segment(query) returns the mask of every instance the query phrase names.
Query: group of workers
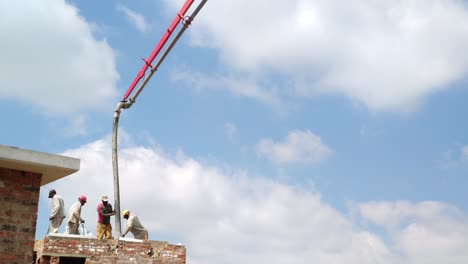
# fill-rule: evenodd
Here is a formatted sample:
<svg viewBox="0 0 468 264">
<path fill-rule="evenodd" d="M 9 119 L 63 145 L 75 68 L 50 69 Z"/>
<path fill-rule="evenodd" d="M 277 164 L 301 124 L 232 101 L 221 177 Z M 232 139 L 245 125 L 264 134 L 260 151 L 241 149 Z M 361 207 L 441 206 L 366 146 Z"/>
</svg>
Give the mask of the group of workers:
<svg viewBox="0 0 468 264">
<path fill-rule="evenodd" d="M 97 208 L 98 216 L 97 231 L 97 239 L 112 239 L 112 227 L 110 223 L 110 217 L 116 214 L 108 200 L 108 196 L 104 195 L 101 198 L 102 203 L 99 204 Z M 48 198 L 52 198 L 52 211 L 49 220 L 50 220 L 49 225 L 48 233 L 58 233 L 59 228 L 65 218 L 64 207 L 64 202 L 61 196 L 58 195 L 56 191 L 53 189 L 49 191 Z M 81 217 L 81 207 L 87 203 L 87 199 L 85 195 L 80 195 L 77 202 L 70 207 L 68 214 L 68 221 L 67 226 L 69 234 L 75 234 L 79 235 L 79 225 L 85 222 Z M 148 231 L 143 226 L 136 215 L 127 210 L 123 210 L 122 215 L 127 221 L 127 225 L 122 235 L 123 238 L 129 231 L 133 234 L 135 239 L 148 240 Z"/>
</svg>

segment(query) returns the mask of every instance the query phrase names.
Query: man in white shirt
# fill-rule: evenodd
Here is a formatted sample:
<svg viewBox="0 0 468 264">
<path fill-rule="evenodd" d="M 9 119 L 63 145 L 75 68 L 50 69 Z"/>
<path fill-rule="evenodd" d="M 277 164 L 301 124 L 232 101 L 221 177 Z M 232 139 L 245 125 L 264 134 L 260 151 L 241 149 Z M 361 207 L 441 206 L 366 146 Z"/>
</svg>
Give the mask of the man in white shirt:
<svg viewBox="0 0 468 264">
<path fill-rule="evenodd" d="M 131 211 L 127 210 L 124 210 L 122 214 L 124 218 L 128 220 L 127 225 L 123 233 L 122 237 L 126 237 L 125 236 L 129 231 L 133 234 L 135 239 L 139 239 L 146 240 L 148 239 L 148 233 L 146 229 L 144 228 L 136 215 L 129 212 Z"/>
<path fill-rule="evenodd" d="M 86 196 L 82 195 L 78 196 L 78 201 L 74 204 L 73 204 L 69 210 L 68 219 L 68 230 L 69 234 L 75 234 L 79 235 L 79 224 L 85 222 L 81 217 L 81 208 L 87 201 L 87 200 Z"/>
<path fill-rule="evenodd" d="M 58 233 L 59 228 L 62 222 L 65 217 L 64 210 L 64 202 L 62 198 L 58 195 L 54 189 L 53 189 L 49 191 L 49 196 L 47 197 L 52 199 L 52 211 L 49 220 L 50 220 L 49 227 L 49 233 Z"/>
</svg>

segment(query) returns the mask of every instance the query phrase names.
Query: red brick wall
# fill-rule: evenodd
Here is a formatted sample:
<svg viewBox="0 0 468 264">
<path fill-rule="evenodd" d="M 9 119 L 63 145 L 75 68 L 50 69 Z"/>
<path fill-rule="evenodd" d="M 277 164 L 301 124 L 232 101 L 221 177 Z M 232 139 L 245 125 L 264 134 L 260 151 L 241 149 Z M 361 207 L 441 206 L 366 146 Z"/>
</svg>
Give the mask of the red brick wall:
<svg viewBox="0 0 468 264">
<path fill-rule="evenodd" d="M 99 240 L 92 238 L 80 238 L 48 236 L 42 240 L 36 242 L 35 251 L 37 251 L 38 263 L 43 264 L 51 264 L 58 261 L 57 256 L 62 256 L 69 257 L 74 256 L 86 258 L 86 264 L 102 264 L 113 263 L 120 264 L 140 263 L 155 264 L 186 264 L 186 250 L 184 246 L 172 245 L 165 242 L 154 241 L 142 242 L 137 242 L 110 240 Z"/>
<path fill-rule="evenodd" d="M 34 239 L 36 227 L 39 193 L 41 178 L 40 174 L 0 168 L 0 263 L 18 264 L 31 263 L 33 259 L 33 253 Z"/>
</svg>

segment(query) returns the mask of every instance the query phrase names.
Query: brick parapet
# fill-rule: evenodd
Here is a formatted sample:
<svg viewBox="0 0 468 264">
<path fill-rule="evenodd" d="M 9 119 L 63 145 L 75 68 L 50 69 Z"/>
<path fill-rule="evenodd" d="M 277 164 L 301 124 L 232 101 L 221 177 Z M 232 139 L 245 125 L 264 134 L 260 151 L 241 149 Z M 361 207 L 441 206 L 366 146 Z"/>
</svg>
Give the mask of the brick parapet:
<svg viewBox="0 0 468 264">
<path fill-rule="evenodd" d="M 35 250 L 37 253 L 37 263 L 46 264 L 53 263 L 59 257 L 78 257 L 86 259 L 86 264 L 109 263 L 125 264 L 136 263 L 161 264 L 186 264 L 186 251 L 185 246 L 177 245 L 173 245 L 166 242 L 156 241 L 149 241 L 139 242 L 120 240 L 98 240 L 93 238 L 79 237 L 63 237 L 49 236 L 41 240 L 35 242 Z"/>
</svg>

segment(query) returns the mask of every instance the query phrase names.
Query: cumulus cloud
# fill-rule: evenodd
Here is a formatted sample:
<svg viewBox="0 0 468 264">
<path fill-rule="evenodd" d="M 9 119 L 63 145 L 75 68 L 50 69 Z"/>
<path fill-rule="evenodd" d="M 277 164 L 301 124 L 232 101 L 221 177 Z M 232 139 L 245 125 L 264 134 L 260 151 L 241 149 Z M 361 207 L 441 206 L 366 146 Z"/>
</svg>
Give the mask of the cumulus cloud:
<svg viewBox="0 0 468 264">
<path fill-rule="evenodd" d="M 272 139 L 268 138 L 261 139 L 256 146 L 256 151 L 259 156 L 266 157 L 275 163 L 280 164 L 285 164 L 298 163 L 309 164 L 318 163 L 327 159 L 332 154 L 332 150 L 324 143 L 320 137 L 307 130 L 305 131 L 293 131 L 289 132 L 287 138 L 282 142 L 275 143 Z"/>
<path fill-rule="evenodd" d="M 120 183 L 122 204 L 121 209 L 127 208 L 139 215 L 140 219 L 149 230 L 151 238 L 184 243 L 188 249 L 188 263 L 310 263 L 311 258 L 321 263 L 388 263 L 390 253 L 382 241 L 372 233 L 357 228 L 344 216 L 336 210 L 322 201 L 319 194 L 305 189 L 285 185 L 263 178 L 256 178 L 241 170 L 228 173 L 216 167 L 205 165 L 189 157 L 182 155 L 171 157 L 159 149 L 153 149 L 129 145 L 120 149 Z M 88 220 L 87 226 L 95 232 L 93 223 L 97 217 L 95 210 L 101 194 L 112 194 L 112 178 L 110 148 L 110 138 L 105 138 L 72 150 L 66 151 L 64 155 L 81 158 L 81 170 L 75 174 L 48 186 L 57 190 L 64 198 L 69 207 L 79 194 L 88 195 L 88 204 L 82 209 L 83 217 Z M 45 197 L 46 188 L 42 188 L 44 193 L 40 197 Z"/>
<path fill-rule="evenodd" d="M 116 7 L 117 10 L 125 14 L 128 21 L 134 25 L 139 31 L 144 33 L 148 31 L 148 25 L 145 20 L 145 17 L 141 14 L 129 8 L 122 4 L 118 4 Z"/>
<path fill-rule="evenodd" d="M 119 77 L 116 70 L 114 50 L 109 46 L 105 40 L 99 40 L 93 35 L 92 27 L 79 13 L 77 9 L 63 0 L 40 1 L 29 0 L 25 1 L 0 1 L 0 33 L 3 37 L 0 46 L 0 73 L 0 99 L 10 98 L 38 107 L 43 111 L 49 113 L 69 113 L 87 109 L 102 109 L 110 104 L 116 93 L 115 84 Z"/>
<path fill-rule="evenodd" d="M 418 242 L 425 246 L 440 245 L 444 247 L 427 253 L 440 263 L 466 263 L 468 258 L 463 248 L 467 248 L 467 222 L 462 213 L 447 205 L 436 203 L 406 204 L 407 208 L 399 205 L 383 206 L 376 202 L 358 205 L 362 210 L 362 218 L 382 225 L 386 224 L 385 215 L 397 220 L 406 215 L 412 215 L 411 228 L 402 226 L 394 232 L 401 235 L 388 243 L 378 235 L 357 224 L 344 213 L 337 210 L 322 200 L 321 195 L 309 186 L 296 187 L 276 182 L 267 178 L 253 176 L 243 170 L 230 169 L 229 172 L 212 165 L 206 165 L 180 153 L 172 156 L 157 148 L 149 148 L 132 144 L 126 137 L 122 142 L 120 150 L 120 165 L 121 209 L 129 209 L 138 215 L 141 221 L 150 230 L 150 238 L 185 244 L 188 250 L 188 263 L 202 264 L 219 263 L 295 263 L 398 264 L 402 263 L 415 264 L 437 263 L 421 259 L 422 255 L 416 246 Z M 46 199 L 49 187 L 54 188 L 63 196 L 67 207 L 73 203 L 79 194 L 88 195 L 88 202 L 82 211 L 87 227 L 95 233 L 94 224 L 97 218 L 96 207 L 102 194 L 112 194 L 111 145 L 109 136 L 62 154 L 81 158 L 81 170 L 75 174 L 41 188 L 41 200 Z M 44 213 L 44 205 L 40 206 L 38 220 L 48 219 Z M 449 235 L 445 241 L 443 235 Z"/>
<path fill-rule="evenodd" d="M 448 204 L 437 202 L 423 202 L 414 204 L 403 201 L 397 202 L 370 202 L 359 205 L 363 218 L 386 228 L 395 246 L 407 259 L 402 263 L 428 264 L 447 263 L 454 264 L 463 263 L 468 260 L 468 253 L 466 249 L 468 246 L 468 217 L 458 209 Z"/>
<path fill-rule="evenodd" d="M 468 70 L 468 53 L 464 51 L 468 45 L 468 9 L 466 1 L 452 0 L 380 1 L 362 0 L 345 2 L 337 0 L 296 0 L 279 2 L 274 4 L 267 0 L 243 0 L 235 1 L 221 0 L 208 3 L 201 14 L 196 20 L 191 31 L 192 44 L 217 50 L 223 62 L 240 72 L 273 73 L 288 77 L 294 85 L 298 97 L 318 94 L 334 94 L 343 95 L 366 106 L 372 111 L 391 111 L 395 112 L 410 111 L 418 107 L 426 97 L 441 90 L 450 88 L 450 84 L 467 76 Z M 167 5 L 178 5 L 181 1 L 166 1 Z"/>
</svg>

